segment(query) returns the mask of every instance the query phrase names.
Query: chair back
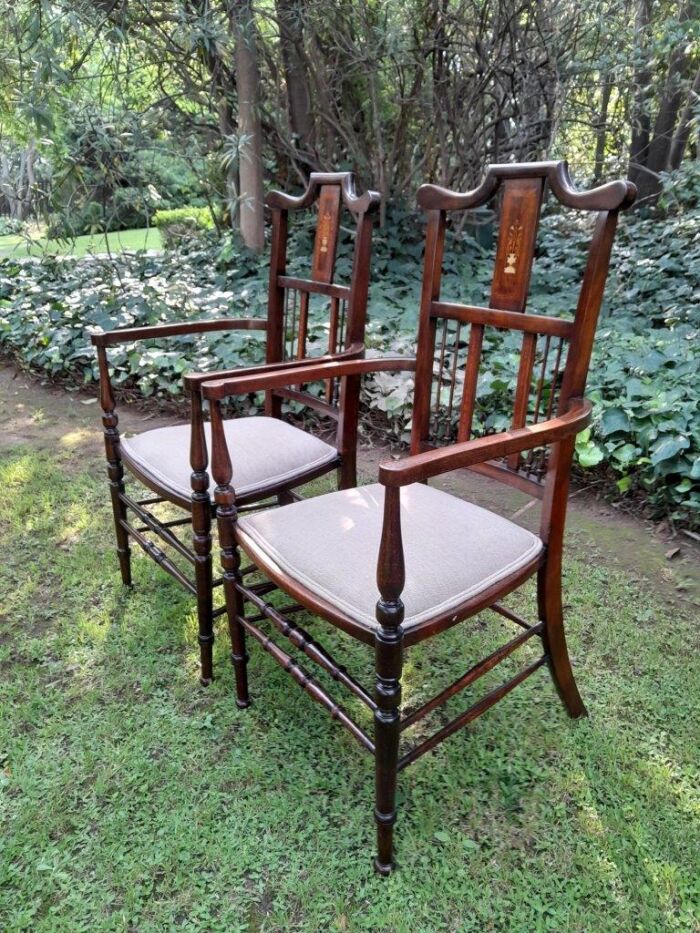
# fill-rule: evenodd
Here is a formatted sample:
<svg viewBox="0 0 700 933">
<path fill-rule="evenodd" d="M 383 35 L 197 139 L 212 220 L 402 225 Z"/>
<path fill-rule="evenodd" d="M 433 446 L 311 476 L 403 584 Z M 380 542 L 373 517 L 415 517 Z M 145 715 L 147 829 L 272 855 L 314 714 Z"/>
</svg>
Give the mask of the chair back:
<svg viewBox="0 0 700 933">
<path fill-rule="evenodd" d="M 354 177 L 351 172 L 311 173 L 306 191 L 299 198 L 275 191 L 267 196 L 266 203 L 272 214 L 272 238 L 268 314 L 267 363 L 307 358 L 310 317 L 314 309 L 313 304 L 328 314 L 327 356 L 363 354 L 370 269 L 372 227 L 380 202 L 379 193 L 368 191 L 360 196 L 356 193 Z M 308 278 L 287 275 L 288 212 L 313 208 L 317 208 L 315 237 Z M 277 415 L 282 398 L 294 400 L 336 417 L 339 400 L 339 380 L 327 380 L 325 400 L 298 389 L 279 389 L 268 395 L 267 408 Z M 353 219 L 356 229 L 351 277 L 349 282 L 337 282 L 335 270 L 341 220 L 345 210 Z"/>
<path fill-rule="evenodd" d="M 491 165 L 476 190 L 460 193 L 424 184 L 418 191 L 418 203 L 428 214 L 421 300 L 415 397 L 412 430 L 412 454 L 506 429 L 523 427 L 565 412 L 572 398 L 583 396 L 619 211 L 633 202 L 637 191 L 630 181 L 614 181 L 587 192 L 579 192 L 572 186 L 566 161 Z M 565 208 L 596 213 L 575 314 L 561 317 L 547 316 L 526 310 L 542 202 L 547 188 Z M 500 196 L 500 222 L 488 308 L 441 300 L 441 280 L 447 216 L 479 207 Z M 505 331 L 519 335 L 514 371 L 501 377 L 508 411 L 501 423 L 479 406 L 479 381 L 488 361 L 488 347 L 502 342 Z M 540 497 L 551 461 L 545 447 L 472 468 Z"/>
</svg>

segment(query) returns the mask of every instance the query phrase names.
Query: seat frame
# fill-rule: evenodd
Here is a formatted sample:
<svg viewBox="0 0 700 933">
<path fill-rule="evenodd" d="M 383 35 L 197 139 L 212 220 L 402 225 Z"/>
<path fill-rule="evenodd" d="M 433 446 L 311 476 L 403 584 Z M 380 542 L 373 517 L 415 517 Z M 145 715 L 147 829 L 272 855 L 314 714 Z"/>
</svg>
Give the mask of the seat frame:
<svg viewBox="0 0 700 933">
<path fill-rule="evenodd" d="M 418 201 L 428 214 L 417 360 L 355 360 L 306 366 L 292 374 L 281 372 L 204 381 L 200 391 L 210 403 L 212 426 L 212 462 L 224 584 L 239 706 L 249 705 L 245 641 L 246 633 L 256 639 L 312 698 L 326 708 L 375 759 L 376 870 L 384 876 L 392 871 L 397 773 L 490 708 L 545 664 L 570 717 L 587 715 L 572 672 L 563 625 L 561 573 L 569 478 L 576 436 L 589 422 L 592 408 L 583 396 L 619 211 L 633 203 L 637 191 L 629 181 L 615 181 L 584 193 L 573 189 L 565 162 L 491 165 L 480 187 L 462 194 L 427 184 L 419 190 Z M 238 505 L 233 484 L 235 477 L 224 434 L 221 402 L 230 396 L 256 389 L 272 390 L 297 380 L 327 379 L 330 373 L 352 376 L 401 369 L 416 371 L 411 455 L 404 460 L 379 464 L 379 481 L 385 488 L 383 530 L 378 543 L 376 625 L 373 635 L 278 568 L 237 526 Z M 405 581 L 400 508 L 401 487 L 463 468 L 475 469 L 542 498 L 540 535 L 545 549 L 530 565 L 444 616 L 437 616 L 404 634 L 402 592 Z M 546 184 L 565 207 L 593 211 L 597 215 L 574 320 L 524 313 L 540 207 Z M 488 607 L 523 630 L 411 713 L 401 716 L 401 678 L 404 650 Z M 440 302 L 440 282 L 447 214 L 485 204 L 500 189 L 504 195 L 490 309 Z M 523 340 L 511 428 L 501 433 L 470 439 L 485 326 L 521 331 Z M 429 441 L 438 320 L 456 320 L 470 328 L 457 441 L 433 450 Z M 429 737 L 400 755 L 399 736 L 535 637 L 541 641 L 542 653 L 513 677 L 491 691 Z M 372 695 L 293 619 L 305 609 L 374 647 L 376 679 Z M 257 625 L 263 619 L 361 700 L 374 716 L 374 733 L 371 737 L 299 664 Z M 561 351 L 554 366 L 545 420 L 539 421 L 546 364 L 537 382 L 534 421 L 529 400 L 536 356 L 532 337 L 543 334 L 547 352 L 553 335 L 570 341 L 563 374 L 559 368 Z M 502 599 L 536 573 L 538 617 L 533 624 L 502 604 Z M 438 375 L 453 373 L 449 406 L 453 403 L 455 363 L 444 366 L 444 336 Z M 550 454 L 538 474 L 529 455 L 547 448 Z M 280 590 L 294 601 L 285 606 L 274 605 L 267 596 Z M 248 583 L 248 575 L 262 569 L 268 579 L 262 583 Z M 242 568 L 241 549 L 252 563 Z"/>
<path fill-rule="evenodd" d="M 197 599 L 200 681 L 206 686 L 213 678 L 214 619 L 226 608 L 214 609 L 213 592 L 223 581 L 212 576 L 212 519 L 216 510 L 209 494 L 207 451 L 203 433 L 204 415 L 200 386 L 205 379 L 296 370 L 312 360 L 339 361 L 363 357 L 373 227 L 381 196 L 372 190 L 358 196 L 352 172 L 333 173 L 311 173 L 306 191 L 298 197 L 271 191 L 266 198 L 272 221 L 270 270 L 267 319 L 213 319 L 116 330 L 91 336 L 97 352 L 106 460 L 122 584 L 132 586 L 130 540 L 134 541 L 164 570 Z M 266 332 L 266 364 L 212 373 L 188 373 L 184 382 L 191 401 L 191 497 L 175 495 L 137 465 L 120 443 L 119 424 L 107 353 L 110 348 L 121 344 L 235 330 Z M 241 509 L 253 509 L 271 501 L 281 504 L 297 498 L 294 488 L 336 469 L 340 488 L 355 486 L 359 379 L 327 380 L 324 398 L 287 387 L 265 392 L 265 413 L 281 419 L 284 399 L 301 402 L 337 422 L 335 460 L 298 474 L 293 480 L 273 484 L 240 499 Z M 288 213 L 308 209 L 318 205 L 318 217 L 309 278 L 287 276 Z M 321 357 L 307 358 L 310 296 L 316 294 L 329 298 L 330 310 L 328 352 Z M 348 209 L 357 224 L 350 284 L 333 281 L 342 210 Z M 152 509 L 165 501 L 189 513 L 180 519 L 163 520 Z M 128 495 L 125 484 L 125 469 L 154 495 L 145 497 Z M 173 558 L 174 553 L 194 567 L 193 578 L 182 571 Z M 177 535 L 174 528 L 191 526 L 191 547 Z"/>
</svg>

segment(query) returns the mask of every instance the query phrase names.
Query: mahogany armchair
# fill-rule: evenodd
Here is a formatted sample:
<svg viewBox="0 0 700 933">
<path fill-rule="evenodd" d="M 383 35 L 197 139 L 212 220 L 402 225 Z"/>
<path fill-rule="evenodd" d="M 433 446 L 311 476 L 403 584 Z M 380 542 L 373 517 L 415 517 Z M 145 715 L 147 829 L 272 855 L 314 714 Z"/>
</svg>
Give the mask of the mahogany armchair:
<svg viewBox="0 0 700 933">
<path fill-rule="evenodd" d="M 328 348 L 318 361 L 351 359 L 363 357 L 373 222 L 380 196 L 372 190 L 358 196 L 352 173 L 312 173 L 306 191 L 299 198 L 272 191 L 265 200 L 272 213 L 272 237 L 267 320 L 249 319 L 206 320 L 118 330 L 92 336 L 98 355 L 101 403 L 109 481 L 122 582 L 131 586 L 130 539 L 138 545 L 197 599 L 202 684 L 210 683 L 212 676 L 213 619 L 225 610 L 213 608 L 213 590 L 222 580 L 213 580 L 211 527 L 213 508 L 207 458 L 208 423 L 204 422 L 200 384 L 207 378 L 293 370 L 307 363 L 311 298 L 329 308 Z M 338 380 L 329 377 L 321 396 L 283 387 L 265 394 L 265 416 L 229 419 L 223 424 L 228 444 L 232 445 L 239 483 L 238 502 L 251 510 L 266 500 L 288 502 L 296 498 L 293 488 L 337 468 L 340 488 L 348 488 L 356 484 L 356 450 L 359 379 L 345 379 L 341 394 Z M 266 365 L 225 372 L 189 375 L 185 383 L 191 398 L 192 424 L 155 429 L 125 439 L 120 436 L 106 350 L 119 344 L 193 334 L 244 329 L 266 331 Z M 309 278 L 287 276 L 288 213 L 314 207 L 319 209 Z M 283 399 L 299 400 L 338 422 L 335 443 L 328 443 L 282 420 Z M 350 212 L 357 225 L 350 285 L 335 281 L 337 245 L 343 208 Z M 181 518 L 165 520 L 153 511 L 153 506 L 166 501 L 188 513 Z M 124 466 L 134 479 L 156 495 L 143 497 L 125 491 Z M 192 526 L 191 547 L 174 531 L 179 526 Z M 192 564 L 194 579 L 177 564 Z"/>
<path fill-rule="evenodd" d="M 417 360 L 357 360 L 307 365 L 292 373 L 279 371 L 205 381 L 200 390 L 210 402 L 212 425 L 212 464 L 224 579 L 239 706 L 249 705 L 244 636 L 250 635 L 375 758 L 378 872 L 392 871 L 397 774 L 490 707 L 545 664 L 571 717 L 586 715 L 568 656 L 562 617 L 561 570 L 569 476 L 576 434 L 589 422 L 591 410 L 583 395 L 619 210 L 634 202 L 634 185 L 620 180 L 583 193 L 572 188 L 565 162 L 491 165 L 478 189 L 462 194 L 427 185 L 419 190 L 418 202 L 428 213 Z M 381 463 L 377 484 L 344 490 L 248 516 L 239 516 L 235 458 L 232 465 L 220 405 L 225 398 L 254 389 L 272 391 L 293 383 L 400 368 L 416 370 L 411 455 L 402 461 Z M 525 312 L 541 202 L 547 185 L 563 206 L 597 214 L 574 319 Z M 401 680 L 404 651 L 489 607 L 522 630 L 417 709 L 401 717 Z M 490 308 L 441 301 L 440 284 L 447 214 L 478 207 L 498 192 L 502 197 Z M 477 390 L 485 328 L 515 331 L 522 339 L 509 431 L 480 437 Z M 469 467 L 542 498 L 541 522 L 538 536 L 495 514 L 427 485 L 429 478 Z M 427 738 L 400 753 L 400 735 L 532 639 L 540 639 L 542 650 L 536 660 Z M 376 680 L 372 694 L 293 620 L 298 611 L 305 609 L 374 649 Z M 362 701 L 374 715 L 374 733 L 370 735 L 256 623 L 264 620 Z M 531 623 L 500 602 L 533 575 L 537 578 L 538 618 Z M 436 424 L 445 425 L 440 409 L 445 398 L 454 429 L 440 449 L 433 445 Z M 292 603 L 280 608 L 268 596 L 277 590 Z M 259 570 L 267 582 L 250 583 L 248 573 Z M 252 563 L 242 571 L 240 549 Z"/>
</svg>

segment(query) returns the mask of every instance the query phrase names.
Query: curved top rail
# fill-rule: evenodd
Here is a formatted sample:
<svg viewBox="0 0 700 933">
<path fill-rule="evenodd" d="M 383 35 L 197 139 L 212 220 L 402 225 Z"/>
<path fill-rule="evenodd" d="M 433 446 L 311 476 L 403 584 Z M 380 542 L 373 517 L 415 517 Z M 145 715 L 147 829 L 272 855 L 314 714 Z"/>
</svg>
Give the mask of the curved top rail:
<svg viewBox="0 0 700 933">
<path fill-rule="evenodd" d="M 357 194 L 354 174 L 350 172 L 315 172 L 310 175 L 306 191 L 300 196 L 292 196 L 280 191 L 270 191 L 266 197 L 265 202 L 268 207 L 286 210 L 297 210 L 309 207 L 315 200 L 321 187 L 328 185 L 340 185 L 343 204 L 354 214 L 374 213 L 378 210 L 381 198 L 378 192 L 370 190 L 361 195 Z"/>
<path fill-rule="evenodd" d="M 605 211 L 623 209 L 630 206 L 636 198 L 637 188 L 632 182 L 624 180 L 613 181 L 587 191 L 578 191 L 572 183 L 567 162 L 560 161 L 496 164 L 488 166 L 485 176 L 475 189 L 462 193 L 430 184 L 420 186 L 417 197 L 419 206 L 425 209 L 452 210 L 470 209 L 486 203 L 497 191 L 504 179 L 546 177 L 557 200 L 565 206 L 585 210 Z"/>
</svg>

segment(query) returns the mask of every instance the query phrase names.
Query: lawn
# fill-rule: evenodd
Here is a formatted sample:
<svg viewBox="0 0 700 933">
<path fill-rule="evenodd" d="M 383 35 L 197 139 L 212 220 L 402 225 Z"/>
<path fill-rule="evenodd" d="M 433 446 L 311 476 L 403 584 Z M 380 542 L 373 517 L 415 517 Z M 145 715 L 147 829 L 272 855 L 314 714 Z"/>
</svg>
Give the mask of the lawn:
<svg viewBox="0 0 700 933">
<path fill-rule="evenodd" d="M 216 647 L 217 680 L 208 690 L 199 687 L 194 603 L 146 557 L 135 554 L 135 590 L 127 594 L 118 582 L 102 462 L 68 433 L 53 455 L 15 446 L 0 461 L 0 771 L 0 930 L 13 931 L 205 930 L 210 931 L 544 931 L 697 930 L 700 917 L 699 663 L 697 624 L 685 612 L 652 598 L 647 582 L 578 553 L 566 564 L 566 599 L 573 654 L 591 719 L 569 722 L 543 670 L 489 713 L 402 774 L 397 832 L 399 871 L 384 881 L 371 872 L 373 776 L 370 759 L 254 644 L 250 669 L 253 707 L 242 713 L 234 705 L 223 624 Z M 448 682 L 505 637 L 504 622 L 484 616 L 407 655 L 405 701 L 417 702 L 432 684 Z M 334 632 L 328 647 L 344 646 L 354 672 L 369 682 L 369 651 Z"/>
<path fill-rule="evenodd" d="M 68 255 L 79 257 L 88 254 L 98 254 L 145 250 L 161 250 L 162 246 L 160 231 L 156 228 L 140 228 L 109 233 L 80 236 L 70 240 L 52 240 L 41 237 L 33 238 L 29 244 L 26 237 L 18 235 L 0 236 L 0 257 L 40 256 L 45 254 Z"/>
</svg>

